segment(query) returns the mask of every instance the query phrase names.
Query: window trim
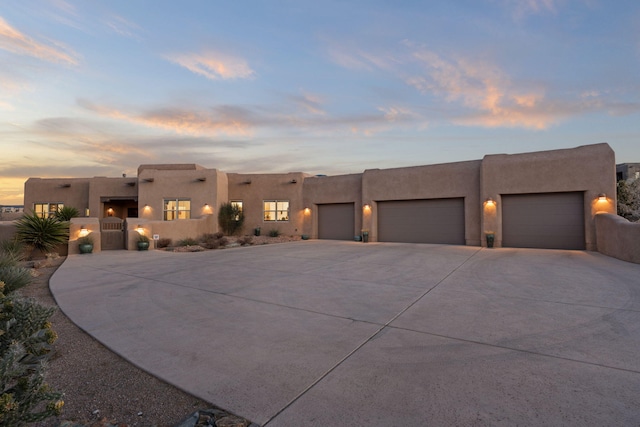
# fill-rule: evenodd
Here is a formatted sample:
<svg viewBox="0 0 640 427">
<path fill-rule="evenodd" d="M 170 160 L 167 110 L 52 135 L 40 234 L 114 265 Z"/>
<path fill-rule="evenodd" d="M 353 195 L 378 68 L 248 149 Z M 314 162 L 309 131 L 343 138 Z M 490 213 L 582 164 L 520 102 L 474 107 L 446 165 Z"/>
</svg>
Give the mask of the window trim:
<svg viewBox="0 0 640 427">
<path fill-rule="evenodd" d="M 289 222 L 290 218 L 290 200 L 274 199 L 269 199 L 267 200 L 263 200 L 263 222 Z M 275 209 L 266 209 L 266 203 L 275 203 Z M 282 212 L 286 212 L 286 215 L 284 219 L 280 219 L 278 214 Z M 279 209 L 279 203 L 286 203 L 286 209 Z M 269 213 L 274 213 L 274 219 L 267 219 L 267 215 L 270 217 Z"/>
<path fill-rule="evenodd" d="M 173 221 L 178 220 L 191 219 L 191 198 L 183 198 L 180 197 L 176 198 L 163 198 L 163 221 Z M 189 202 L 188 209 L 180 209 L 180 202 Z M 175 209 L 167 209 L 167 203 L 175 202 Z M 174 217 L 169 220 L 168 215 L 170 212 Z M 186 217 L 182 218 L 180 216 L 181 213 L 186 213 Z"/>
<path fill-rule="evenodd" d="M 64 203 L 60 202 L 37 202 L 33 204 L 33 211 L 37 216 L 41 218 L 45 218 L 45 212 L 48 218 L 54 217 L 55 213 L 64 207 Z M 35 209 L 38 206 L 46 207 L 46 211 L 44 208 L 40 210 Z M 52 205 L 56 206 L 56 210 L 51 210 Z"/>
</svg>

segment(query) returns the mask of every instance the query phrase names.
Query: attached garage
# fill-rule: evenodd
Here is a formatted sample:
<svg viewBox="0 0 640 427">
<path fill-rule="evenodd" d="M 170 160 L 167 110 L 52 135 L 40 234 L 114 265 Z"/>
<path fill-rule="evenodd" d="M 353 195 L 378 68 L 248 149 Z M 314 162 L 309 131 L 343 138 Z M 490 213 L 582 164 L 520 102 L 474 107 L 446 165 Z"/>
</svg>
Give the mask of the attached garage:
<svg viewBox="0 0 640 427">
<path fill-rule="evenodd" d="M 507 247 L 585 250 L 584 194 L 580 192 L 526 194 L 516 195 L 502 195 L 502 246 Z"/>
<path fill-rule="evenodd" d="M 318 205 L 318 239 L 344 240 L 353 240 L 355 234 L 354 230 L 355 224 L 355 207 L 354 203 L 339 203 L 335 204 L 322 204 Z"/>
<path fill-rule="evenodd" d="M 427 243 L 465 245 L 465 229 L 464 198 L 448 198 L 446 199 L 431 199 L 388 201 L 381 201 L 377 203 L 378 222 L 378 241 L 385 242 Z"/>
</svg>

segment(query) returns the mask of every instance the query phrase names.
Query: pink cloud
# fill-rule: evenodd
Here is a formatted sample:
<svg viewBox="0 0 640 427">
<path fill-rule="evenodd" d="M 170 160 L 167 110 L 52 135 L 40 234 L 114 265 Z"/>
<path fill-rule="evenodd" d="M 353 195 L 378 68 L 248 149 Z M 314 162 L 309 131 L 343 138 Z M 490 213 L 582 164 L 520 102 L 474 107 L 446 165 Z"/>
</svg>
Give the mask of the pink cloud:
<svg viewBox="0 0 640 427">
<path fill-rule="evenodd" d="M 246 79 L 254 77 L 255 73 L 249 66 L 244 59 L 230 55 L 216 52 L 207 52 L 203 53 L 190 53 L 166 55 L 166 59 L 183 67 L 196 74 L 201 75 L 212 80 L 225 79 Z"/>
<path fill-rule="evenodd" d="M 17 54 L 31 56 L 46 61 L 74 65 L 78 64 L 78 55 L 58 42 L 52 42 L 53 46 L 38 42 L 22 33 L 10 25 L 0 16 L 0 49 L 2 49 Z"/>
</svg>

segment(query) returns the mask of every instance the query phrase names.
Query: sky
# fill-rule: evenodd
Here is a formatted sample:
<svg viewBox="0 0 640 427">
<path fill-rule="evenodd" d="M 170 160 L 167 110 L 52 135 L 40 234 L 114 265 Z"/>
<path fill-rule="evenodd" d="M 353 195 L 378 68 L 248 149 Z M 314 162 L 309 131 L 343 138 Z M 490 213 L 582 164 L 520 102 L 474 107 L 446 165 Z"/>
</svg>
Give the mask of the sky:
<svg viewBox="0 0 640 427">
<path fill-rule="evenodd" d="M 370 168 L 388 168 L 481 159 L 484 155 L 552 150 L 606 142 L 615 150 L 617 163 L 640 162 L 640 3 L 636 0 L 455 0 L 432 1 L 182 0 L 109 0 L 2 0 L 0 7 L 0 204 L 22 204 L 25 180 L 30 177 L 135 176 L 140 163 L 194 163 L 228 172 L 267 173 L 299 171 L 316 174 L 358 173 Z"/>
</svg>

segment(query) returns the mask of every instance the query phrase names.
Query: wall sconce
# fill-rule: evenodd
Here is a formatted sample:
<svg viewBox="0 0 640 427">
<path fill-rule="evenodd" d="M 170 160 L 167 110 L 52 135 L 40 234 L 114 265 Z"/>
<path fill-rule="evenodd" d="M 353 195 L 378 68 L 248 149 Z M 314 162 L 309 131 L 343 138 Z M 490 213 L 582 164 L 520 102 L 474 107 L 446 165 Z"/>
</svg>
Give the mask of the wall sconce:
<svg viewBox="0 0 640 427">
<path fill-rule="evenodd" d="M 485 202 L 486 206 L 495 206 L 496 202 L 490 197 L 488 198 L 487 198 Z"/>
<path fill-rule="evenodd" d="M 371 205 L 367 204 L 364 204 L 363 209 L 366 210 L 371 210 Z"/>
<path fill-rule="evenodd" d="M 144 231 L 145 231 L 143 227 L 141 226 L 143 225 L 138 225 L 136 229 L 136 230 L 140 235 L 144 235 Z"/>
<path fill-rule="evenodd" d="M 289 182 L 292 184 L 296 184 L 297 182 L 297 180 L 295 179 L 293 179 Z"/>
<path fill-rule="evenodd" d="M 107 211 L 108 216 L 112 216 L 114 215 L 114 211 L 113 208 L 108 208 Z"/>
<path fill-rule="evenodd" d="M 209 208 L 209 204 L 207 203 L 205 203 L 204 206 L 205 210 L 207 208 Z"/>
<path fill-rule="evenodd" d="M 85 216 L 88 217 L 90 216 L 90 210 L 91 209 L 87 208 L 85 210 Z"/>
<path fill-rule="evenodd" d="M 304 212 L 307 216 L 308 215 L 311 213 L 311 209 L 307 207 L 304 208 Z"/>
<path fill-rule="evenodd" d="M 150 206 L 147 204 L 144 205 L 144 210 L 146 211 L 150 210 Z"/>
<path fill-rule="evenodd" d="M 606 194 L 604 193 L 600 193 L 598 196 L 598 201 L 602 201 L 606 202 L 607 200 Z"/>
<path fill-rule="evenodd" d="M 89 233 L 89 232 L 83 224 L 79 232 L 79 237 L 86 237 Z"/>
</svg>

